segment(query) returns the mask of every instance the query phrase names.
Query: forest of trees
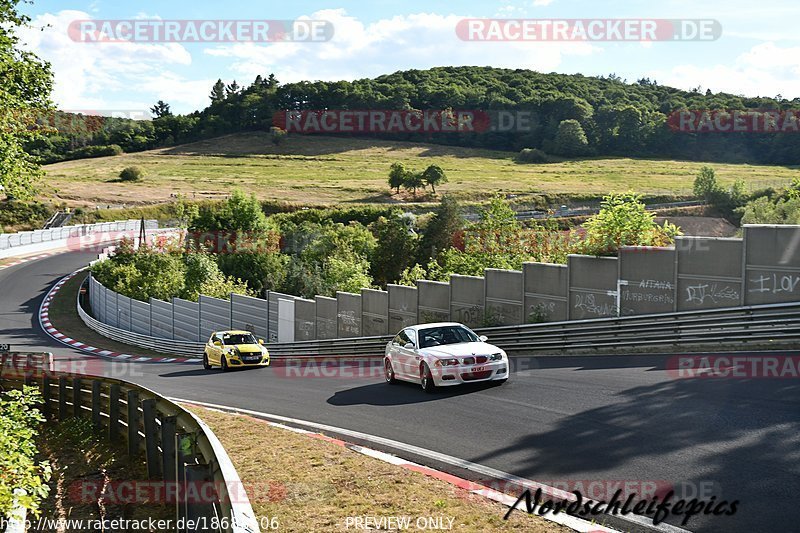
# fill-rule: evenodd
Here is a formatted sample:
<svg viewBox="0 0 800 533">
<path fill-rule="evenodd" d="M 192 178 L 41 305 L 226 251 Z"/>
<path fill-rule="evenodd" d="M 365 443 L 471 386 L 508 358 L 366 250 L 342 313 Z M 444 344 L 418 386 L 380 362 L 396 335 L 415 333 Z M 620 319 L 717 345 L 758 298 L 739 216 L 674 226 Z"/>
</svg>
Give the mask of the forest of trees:
<svg viewBox="0 0 800 533">
<path fill-rule="evenodd" d="M 781 97 L 748 97 L 700 90 L 682 91 L 644 78 L 631 84 L 615 76 L 595 77 L 482 67 L 442 67 L 425 70 L 409 70 L 367 79 L 331 82 L 315 81 L 280 84 L 275 75 L 259 76 L 249 85 L 219 81 L 209 90 L 210 105 L 203 110 L 184 115 L 174 115 L 166 102 L 160 101 L 150 110 L 157 118 L 149 122 L 115 118 L 98 121 L 90 117 L 60 116 L 54 121 L 64 126 L 59 133 L 36 139 L 25 147 L 43 162 L 140 150 L 192 141 L 234 132 L 271 130 L 275 113 L 286 110 L 365 109 L 394 110 L 502 110 L 531 112 L 536 118 L 534 129 L 526 132 L 396 133 L 372 134 L 384 138 L 516 151 L 534 149 L 567 157 L 610 156 L 657 157 L 712 161 L 793 164 L 800 162 L 800 144 L 792 133 L 747 133 L 699 134 L 675 132 L 666 125 L 669 115 L 678 110 L 783 110 L 800 108 L 800 99 L 788 100 Z"/>
</svg>

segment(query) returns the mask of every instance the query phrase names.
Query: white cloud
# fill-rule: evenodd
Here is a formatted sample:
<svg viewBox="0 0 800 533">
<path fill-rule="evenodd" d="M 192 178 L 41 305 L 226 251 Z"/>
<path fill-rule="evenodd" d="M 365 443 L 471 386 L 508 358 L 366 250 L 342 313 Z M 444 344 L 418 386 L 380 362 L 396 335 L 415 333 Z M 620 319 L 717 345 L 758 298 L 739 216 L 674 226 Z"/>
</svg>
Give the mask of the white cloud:
<svg viewBox="0 0 800 533">
<path fill-rule="evenodd" d="M 750 50 L 738 56 L 732 64 L 716 64 L 707 66 L 687 64 L 677 66 L 667 71 L 653 71 L 648 75 L 661 83 L 685 89 L 691 89 L 700 85 L 715 92 L 726 92 L 743 95 L 772 97 L 778 94 L 790 99 L 800 96 L 800 47 L 792 47 L 782 48 L 771 42 L 754 45 Z"/>
<path fill-rule="evenodd" d="M 456 24 L 465 17 L 423 13 L 397 16 L 366 24 L 349 15 L 342 9 L 317 11 L 310 18 L 331 21 L 334 25 L 334 38 L 327 43 L 275 43 L 263 44 L 239 43 L 208 48 L 203 51 L 210 56 L 230 58 L 232 70 L 246 79 L 252 79 L 258 74 L 274 72 L 283 83 L 305 79 L 335 80 L 368 77 L 405 69 L 423 69 L 435 66 L 454 65 L 486 65 L 511 68 L 528 68 L 548 72 L 556 69 L 561 63 L 564 55 L 590 55 L 598 49 L 588 43 L 467 42 L 459 39 L 455 32 Z"/>
<path fill-rule="evenodd" d="M 20 32 L 21 39 L 27 47 L 52 64 L 55 75 L 53 98 L 59 108 L 73 110 L 113 110 L 133 105 L 140 100 L 137 90 L 151 85 L 174 74 L 169 72 L 168 67 L 190 65 L 193 59 L 187 49 L 178 43 L 165 43 L 151 44 L 126 42 L 122 43 L 87 43 L 74 41 L 67 32 L 71 21 L 92 18 L 87 12 L 66 10 L 54 14 L 44 14 L 37 17 L 31 22 L 34 27 Z M 172 88 L 165 88 L 163 93 L 147 95 L 147 101 L 169 97 L 177 103 L 184 103 L 172 97 Z M 132 93 L 138 97 L 131 98 Z"/>
<path fill-rule="evenodd" d="M 554 0 L 534 0 L 533 2 L 533 6 L 536 7 L 541 7 L 550 5 L 553 1 Z"/>
</svg>

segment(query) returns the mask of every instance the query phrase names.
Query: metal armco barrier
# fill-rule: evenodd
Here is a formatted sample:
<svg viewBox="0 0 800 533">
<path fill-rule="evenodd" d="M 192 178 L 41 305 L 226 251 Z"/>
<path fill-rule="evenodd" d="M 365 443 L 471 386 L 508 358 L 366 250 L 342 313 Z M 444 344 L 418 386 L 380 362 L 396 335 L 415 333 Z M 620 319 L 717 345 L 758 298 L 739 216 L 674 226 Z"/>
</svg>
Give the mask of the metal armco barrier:
<svg viewBox="0 0 800 533">
<path fill-rule="evenodd" d="M 1 387 L 21 389 L 23 385 L 39 385 L 44 400 L 43 413 L 48 420 L 63 420 L 73 417 L 90 418 L 110 441 L 125 442 L 130 456 L 145 455 L 149 480 L 164 480 L 167 495 L 172 482 L 176 488 L 185 487 L 183 494 L 188 496 L 192 487 L 202 495 L 212 494 L 209 499 L 173 498 L 177 517 L 184 524 L 191 522 L 198 526 L 192 530 L 182 529 L 181 533 L 191 531 L 216 531 L 228 533 L 259 533 L 259 525 L 238 475 L 226 451 L 209 427 L 188 410 L 148 389 L 117 379 L 49 371 L 38 366 L 4 366 L 0 381 Z"/>
</svg>

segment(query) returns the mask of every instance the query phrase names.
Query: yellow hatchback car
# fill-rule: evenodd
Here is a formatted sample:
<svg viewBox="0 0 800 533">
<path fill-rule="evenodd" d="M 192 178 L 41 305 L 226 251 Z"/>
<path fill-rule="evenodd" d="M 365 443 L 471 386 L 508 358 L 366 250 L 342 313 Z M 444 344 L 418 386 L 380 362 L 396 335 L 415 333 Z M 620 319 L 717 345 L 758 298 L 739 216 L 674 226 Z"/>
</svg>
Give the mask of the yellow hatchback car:
<svg viewBox="0 0 800 533">
<path fill-rule="evenodd" d="M 207 370 L 219 365 L 224 372 L 232 368 L 259 367 L 265 367 L 270 365 L 270 357 L 263 340 L 255 338 L 251 332 L 238 330 L 213 332 L 204 348 L 203 367 Z"/>
</svg>

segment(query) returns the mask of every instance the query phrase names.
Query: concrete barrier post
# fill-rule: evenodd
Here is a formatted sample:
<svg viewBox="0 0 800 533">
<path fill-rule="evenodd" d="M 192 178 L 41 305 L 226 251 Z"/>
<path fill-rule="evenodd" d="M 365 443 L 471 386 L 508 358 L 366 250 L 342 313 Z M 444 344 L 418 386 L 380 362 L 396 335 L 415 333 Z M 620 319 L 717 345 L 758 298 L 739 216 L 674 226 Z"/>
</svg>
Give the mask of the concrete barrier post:
<svg viewBox="0 0 800 533">
<path fill-rule="evenodd" d="M 128 454 L 132 457 L 138 454 L 140 437 L 139 434 L 139 396 L 137 391 L 130 389 L 127 393 L 127 434 Z"/>
<path fill-rule="evenodd" d="M 158 452 L 158 439 L 156 419 L 156 399 L 146 399 L 142 401 L 142 414 L 145 437 L 146 461 L 149 480 L 159 478 L 161 467 Z"/>
</svg>

